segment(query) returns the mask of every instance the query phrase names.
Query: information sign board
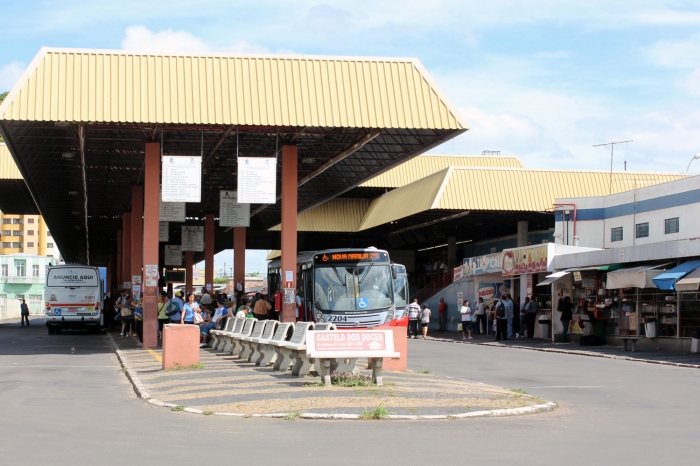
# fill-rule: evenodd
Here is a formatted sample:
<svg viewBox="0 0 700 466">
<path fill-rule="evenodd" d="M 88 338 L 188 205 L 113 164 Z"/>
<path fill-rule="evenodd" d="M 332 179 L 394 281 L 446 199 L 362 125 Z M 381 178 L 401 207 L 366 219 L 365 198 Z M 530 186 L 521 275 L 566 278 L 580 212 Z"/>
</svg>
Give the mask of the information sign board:
<svg viewBox="0 0 700 466">
<path fill-rule="evenodd" d="M 226 191 L 222 190 L 220 193 L 220 209 L 219 216 L 220 218 L 219 225 L 225 227 L 250 227 L 250 204 L 238 202 L 238 195 L 236 191 Z"/>
<path fill-rule="evenodd" d="M 164 255 L 164 265 L 169 266 L 182 266 L 182 247 L 179 245 L 166 245 Z"/>
<path fill-rule="evenodd" d="M 159 206 L 159 221 L 166 222 L 164 221 L 181 222 L 185 222 L 186 216 L 186 202 L 163 202 L 162 195 L 162 189 L 161 191 L 161 196 Z"/>
<path fill-rule="evenodd" d="M 162 198 L 163 202 L 190 202 L 197 203 L 201 202 L 201 156 L 190 155 L 184 156 L 164 155 L 162 158 Z"/>
<path fill-rule="evenodd" d="M 192 226 L 182 225 L 182 251 L 204 251 L 204 226 Z"/>
<path fill-rule="evenodd" d="M 387 349 L 387 334 L 391 332 L 381 331 L 361 330 L 359 331 L 317 331 L 313 332 L 313 345 L 315 351 L 336 351 L 340 352 L 357 351 L 382 351 Z"/>
<path fill-rule="evenodd" d="M 275 204 L 277 200 L 276 193 L 276 158 L 272 157 L 238 157 L 238 174 L 237 178 L 238 190 L 238 202 L 250 204 Z"/>
<path fill-rule="evenodd" d="M 160 221 L 159 224 L 159 242 L 168 242 L 169 240 L 169 222 L 167 221 Z"/>
</svg>

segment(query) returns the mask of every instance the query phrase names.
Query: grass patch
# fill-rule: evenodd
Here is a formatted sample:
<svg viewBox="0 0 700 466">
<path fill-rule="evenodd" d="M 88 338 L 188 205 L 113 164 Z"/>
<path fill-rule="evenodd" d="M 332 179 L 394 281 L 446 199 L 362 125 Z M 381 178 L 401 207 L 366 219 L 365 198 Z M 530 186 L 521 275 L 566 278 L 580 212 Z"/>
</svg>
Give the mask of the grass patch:
<svg viewBox="0 0 700 466">
<path fill-rule="evenodd" d="M 175 362 L 174 367 L 172 370 L 200 370 L 205 368 L 204 364 L 198 363 L 188 366 L 183 366 Z"/>
<path fill-rule="evenodd" d="M 203 411 L 202 414 L 205 415 L 210 415 L 214 414 L 213 411 Z"/>
<path fill-rule="evenodd" d="M 358 393 L 365 394 L 373 395 L 386 396 L 394 397 L 398 396 L 394 391 L 390 390 L 384 390 L 381 388 L 366 388 L 364 389 L 361 388 L 353 390 Z"/>
<path fill-rule="evenodd" d="M 515 389 L 511 389 L 509 390 L 515 393 L 523 395 L 527 395 L 528 393 L 526 390 L 517 388 L 513 388 Z"/>
<path fill-rule="evenodd" d="M 171 408 L 171 411 L 182 411 L 187 407 L 183 405 L 178 405 L 176 406 Z"/>
<path fill-rule="evenodd" d="M 415 373 L 422 374 L 429 374 L 433 373 L 429 370 L 425 369 L 421 370 L 418 370 L 414 371 Z"/>
<path fill-rule="evenodd" d="M 297 410 L 295 411 L 291 411 L 286 414 L 283 418 L 284 420 L 291 421 L 298 420 L 303 412 L 302 410 Z"/>
<path fill-rule="evenodd" d="M 364 408 L 363 413 L 359 414 L 360 419 L 367 420 L 380 420 L 385 418 L 391 414 L 383 405 L 382 402 L 378 407 L 373 410 L 367 410 L 367 408 Z"/>
<path fill-rule="evenodd" d="M 416 409 L 414 408 L 407 408 L 407 412 L 411 414 L 415 414 L 416 413 Z"/>
</svg>

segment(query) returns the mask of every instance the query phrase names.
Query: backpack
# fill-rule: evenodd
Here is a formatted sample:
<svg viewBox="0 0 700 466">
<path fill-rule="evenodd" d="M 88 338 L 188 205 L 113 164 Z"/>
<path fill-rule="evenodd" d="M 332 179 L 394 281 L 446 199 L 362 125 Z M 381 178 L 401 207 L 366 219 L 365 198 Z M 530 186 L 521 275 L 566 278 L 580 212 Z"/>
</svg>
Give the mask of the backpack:
<svg viewBox="0 0 700 466">
<path fill-rule="evenodd" d="M 179 312 L 179 310 L 174 300 L 174 299 L 169 301 L 166 307 L 166 313 L 165 311 L 166 316 L 170 317 L 174 315 Z"/>
<path fill-rule="evenodd" d="M 505 306 L 502 302 L 497 303 L 496 316 L 498 318 L 504 318 L 506 317 L 506 313 Z"/>
</svg>

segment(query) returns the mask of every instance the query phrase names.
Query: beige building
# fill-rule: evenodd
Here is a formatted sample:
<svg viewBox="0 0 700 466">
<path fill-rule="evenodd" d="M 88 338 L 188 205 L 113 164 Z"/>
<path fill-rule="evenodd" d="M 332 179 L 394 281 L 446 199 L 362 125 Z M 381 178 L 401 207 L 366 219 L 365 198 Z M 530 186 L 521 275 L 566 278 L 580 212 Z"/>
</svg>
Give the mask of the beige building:
<svg viewBox="0 0 700 466">
<path fill-rule="evenodd" d="M 51 257 L 58 261 L 61 256 L 42 216 L 38 215 L 14 215 L 0 212 L 0 255 L 21 253 Z M 22 180 L 21 174 L 4 143 L 0 143 L 0 180 Z"/>
</svg>

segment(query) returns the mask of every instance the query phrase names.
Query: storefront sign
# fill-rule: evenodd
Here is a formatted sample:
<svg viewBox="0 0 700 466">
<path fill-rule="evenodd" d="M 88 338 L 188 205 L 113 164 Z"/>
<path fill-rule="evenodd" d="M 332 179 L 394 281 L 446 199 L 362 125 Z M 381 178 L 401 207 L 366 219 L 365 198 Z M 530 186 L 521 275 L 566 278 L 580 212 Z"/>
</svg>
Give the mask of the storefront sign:
<svg viewBox="0 0 700 466">
<path fill-rule="evenodd" d="M 483 282 L 478 285 L 477 293 L 478 297 L 480 297 L 487 301 L 491 299 L 498 298 L 503 294 L 509 292 L 509 288 L 508 284 L 504 283 L 499 283 Z"/>
<path fill-rule="evenodd" d="M 161 197 L 159 207 L 159 221 L 164 222 L 185 222 L 186 214 L 186 203 L 182 202 L 163 202 L 162 195 L 162 189 L 161 191 Z"/>
<path fill-rule="evenodd" d="M 466 276 L 470 276 L 491 273 L 501 272 L 502 260 L 502 253 L 493 253 L 485 255 L 469 258 L 463 259 Z"/>
<path fill-rule="evenodd" d="M 159 242 L 168 242 L 169 240 L 169 222 L 165 221 L 160 221 L 159 224 Z"/>
<path fill-rule="evenodd" d="M 181 241 L 182 251 L 204 251 L 204 226 L 190 226 L 182 225 L 182 232 Z"/>
<path fill-rule="evenodd" d="M 201 202 L 201 156 L 180 156 L 164 155 L 162 158 L 162 198 L 163 202 L 188 202 L 197 203 Z"/>
<path fill-rule="evenodd" d="M 455 282 L 463 278 L 464 276 L 464 271 L 463 266 L 459 266 L 454 268 L 454 277 L 453 281 L 455 281 Z"/>
<path fill-rule="evenodd" d="M 502 272 L 504 276 L 544 272 L 547 271 L 547 244 L 517 249 L 511 249 L 503 251 L 502 268 Z"/>
<path fill-rule="evenodd" d="M 220 218 L 219 225 L 225 227 L 250 227 L 250 204 L 237 202 L 238 195 L 236 191 L 222 191 L 220 193 L 220 209 L 219 216 Z"/>
<path fill-rule="evenodd" d="M 464 298 L 464 293 L 460 291 L 460 292 L 457 293 L 457 310 L 460 310 L 463 304 Z"/>
<path fill-rule="evenodd" d="M 314 351 L 379 351 L 386 350 L 387 346 L 387 334 L 392 335 L 387 331 L 378 331 L 362 330 L 360 331 L 314 331 L 312 343 Z"/>
<path fill-rule="evenodd" d="M 182 266 L 182 247 L 179 245 L 166 245 L 164 255 L 164 265 L 169 266 Z"/>
<path fill-rule="evenodd" d="M 238 188 L 238 202 L 252 204 L 275 204 L 277 200 L 276 193 L 276 158 L 248 157 L 238 157 L 238 174 L 237 178 Z"/>
</svg>

